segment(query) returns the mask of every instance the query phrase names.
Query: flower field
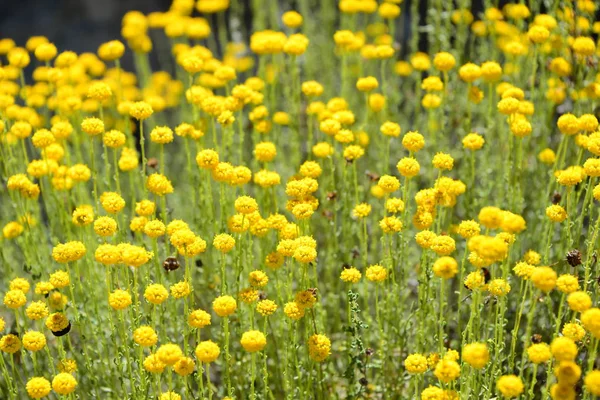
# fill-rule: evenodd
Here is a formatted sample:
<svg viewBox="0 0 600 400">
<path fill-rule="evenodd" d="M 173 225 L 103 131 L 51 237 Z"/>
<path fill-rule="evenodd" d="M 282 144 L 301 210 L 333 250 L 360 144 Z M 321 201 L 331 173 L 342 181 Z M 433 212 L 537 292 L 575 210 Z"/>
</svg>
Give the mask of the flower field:
<svg viewBox="0 0 600 400">
<path fill-rule="evenodd" d="M 599 5 L 591 0 L 543 0 L 513 3 L 453 1 L 339 0 L 174 0 L 169 9 L 145 14 L 133 10 L 122 16 L 122 34 L 82 54 L 59 48 L 46 36 L 33 36 L 24 44 L 0 38 L 0 297 L 0 399 L 315 399 L 419 399 L 423 400 L 504 399 L 593 399 L 600 396 L 600 265 L 600 140 Z"/>
</svg>

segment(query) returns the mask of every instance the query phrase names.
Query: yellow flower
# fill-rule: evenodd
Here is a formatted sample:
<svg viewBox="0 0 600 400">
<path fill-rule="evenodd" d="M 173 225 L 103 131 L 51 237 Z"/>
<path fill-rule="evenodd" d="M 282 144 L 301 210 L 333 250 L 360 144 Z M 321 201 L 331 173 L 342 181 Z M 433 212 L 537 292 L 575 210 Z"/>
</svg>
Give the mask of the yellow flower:
<svg viewBox="0 0 600 400">
<path fill-rule="evenodd" d="M 218 345 L 213 342 L 209 340 L 210 341 L 206 341 L 200 342 L 197 346 L 195 350 L 195 354 L 197 358 L 200 362 L 206 363 L 210 363 L 215 361 L 218 357 L 220 353 L 220 349 Z"/>
<path fill-rule="evenodd" d="M 265 335 L 261 332 L 256 330 L 252 330 L 250 331 L 244 332 L 241 338 L 240 342 L 242 346 L 246 351 L 251 352 L 255 352 L 263 350 L 266 345 L 266 339 Z"/>
<path fill-rule="evenodd" d="M 524 389 L 524 385 L 521 379 L 514 375 L 504 375 L 499 378 L 496 383 L 496 388 L 500 391 L 502 395 L 508 398 L 513 398 L 517 397 L 522 393 Z"/>
<path fill-rule="evenodd" d="M 309 338 L 308 343 L 309 351 L 309 355 L 311 359 L 317 362 L 321 362 L 328 358 L 331 352 L 331 343 L 328 337 L 324 335 L 320 334 L 314 334 Z"/>
</svg>

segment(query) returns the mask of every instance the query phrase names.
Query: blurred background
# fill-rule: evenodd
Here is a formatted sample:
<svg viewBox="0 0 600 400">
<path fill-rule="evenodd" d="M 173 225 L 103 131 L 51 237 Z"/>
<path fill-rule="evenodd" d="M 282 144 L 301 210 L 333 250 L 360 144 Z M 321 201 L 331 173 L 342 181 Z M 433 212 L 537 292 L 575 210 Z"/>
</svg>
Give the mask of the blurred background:
<svg viewBox="0 0 600 400">
<path fill-rule="evenodd" d="M 23 46 L 29 37 L 37 35 L 45 36 L 56 45 L 59 51 L 70 50 L 77 52 L 95 52 L 100 44 L 109 40 L 120 39 L 121 21 L 122 16 L 128 11 L 137 10 L 146 14 L 155 11 L 168 11 L 172 0 L 16 0 L 0 0 L 0 38 L 12 38 L 18 45 Z M 132 69 L 131 59 L 123 59 L 125 69 Z"/>
<path fill-rule="evenodd" d="M 23 46 L 29 37 L 37 35 L 45 36 L 58 47 L 59 51 L 70 50 L 77 52 L 95 52 L 101 43 L 115 39 L 120 39 L 121 19 L 127 11 L 136 10 L 146 14 L 155 11 L 167 11 L 173 0 L 0 0 L 0 38 L 12 38 L 18 45 Z M 402 16 L 397 22 L 404 25 L 404 30 L 397 31 L 397 40 L 404 44 L 410 34 L 409 30 L 411 17 L 410 12 L 412 1 L 419 1 L 419 16 L 421 24 L 424 24 L 428 8 L 428 0 L 404 0 L 402 6 Z M 243 22 L 239 28 L 245 33 L 252 32 L 252 21 L 251 0 L 239 0 L 236 14 L 242 17 Z M 483 0 L 472 0 L 471 11 L 477 17 L 483 9 Z M 132 70 L 133 66 L 130 51 L 126 53 L 121 65 L 128 70 Z M 279 2 L 279 12 L 297 7 L 296 1 Z M 427 48 L 426 35 L 422 35 L 419 47 L 423 50 Z M 265 7 L 275 4 L 275 0 L 263 0 Z M 500 0 L 497 4 L 501 7 L 508 1 Z M 321 0 L 305 0 L 317 4 Z M 207 16 L 210 23 L 212 16 Z M 216 25 L 211 23 L 214 31 Z"/>
</svg>

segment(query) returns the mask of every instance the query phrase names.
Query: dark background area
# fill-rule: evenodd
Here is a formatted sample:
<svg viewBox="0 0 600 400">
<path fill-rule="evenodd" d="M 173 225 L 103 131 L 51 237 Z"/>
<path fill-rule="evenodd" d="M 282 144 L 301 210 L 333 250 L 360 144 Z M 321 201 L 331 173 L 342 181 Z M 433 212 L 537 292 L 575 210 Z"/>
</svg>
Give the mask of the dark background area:
<svg viewBox="0 0 600 400">
<path fill-rule="evenodd" d="M 20 46 L 24 46 L 29 37 L 37 35 L 45 36 L 56 45 L 59 51 L 70 50 L 80 53 L 85 52 L 96 52 L 98 46 L 104 42 L 115 39 L 122 39 L 120 34 L 122 17 L 128 11 L 137 10 L 146 14 L 155 11 L 165 11 L 169 9 L 172 0 L 0 0 L 0 38 L 11 38 Z M 126 69 L 132 69 L 131 59 L 127 58 L 122 61 Z"/>
<path fill-rule="evenodd" d="M 172 0 L 0 0 L 0 38 L 11 38 L 20 46 L 24 46 L 28 38 L 35 35 L 44 35 L 58 47 L 59 51 L 70 50 L 80 53 L 85 52 L 95 52 L 100 44 L 109 40 L 120 39 L 121 20 L 126 11 L 137 10 L 146 14 L 155 11 L 168 11 Z M 406 38 L 409 34 L 411 1 L 420 1 L 420 20 L 423 25 L 428 8 L 428 0 L 405 0 L 401 5 L 404 22 Z M 250 0 L 239 0 L 247 30 L 251 32 L 251 20 Z M 471 9 L 476 18 L 483 10 L 483 0 L 473 0 Z M 129 70 L 133 69 L 131 54 L 127 53 L 122 62 L 124 68 Z M 295 1 L 286 1 L 285 7 L 278 7 L 285 10 L 296 8 Z M 420 44 L 421 50 L 426 50 L 427 44 L 423 34 Z M 269 3 L 278 0 L 263 0 L 266 8 Z M 505 4 L 505 0 L 499 1 L 500 7 Z"/>
</svg>

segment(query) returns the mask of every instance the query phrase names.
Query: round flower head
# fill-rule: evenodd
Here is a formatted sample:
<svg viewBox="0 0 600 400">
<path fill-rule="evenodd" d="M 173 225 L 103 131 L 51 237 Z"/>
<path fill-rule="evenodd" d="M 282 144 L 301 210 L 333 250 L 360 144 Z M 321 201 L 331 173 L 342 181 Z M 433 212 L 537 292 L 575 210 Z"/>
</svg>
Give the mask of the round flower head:
<svg viewBox="0 0 600 400">
<path fill-rule="evenodd" d="M 32 144 L 37 148 L 43 149 L 53 144 L 56 140 L 54 136 L 49 130 L 45 129 L 40 129 L 33 134 L 32 140 Z"/>
<path fill-rule="evenodd" d="M 371 212 L 371 207 L 370 205 L 365 203 L 361 203 L 354 207 L 353 211 L 352 212 L 353 216 L 360 219 L 367 217 Z"/>
<path fill-rule="evenodd" d="M 188 282 L 184 281 L 180 281 L 170 286 L 170 293 L 173 298 L 178 299 L 183 298 L 187 296 L 191 293 L 191 287 Z"/>
<path fill-rule="evenodd" d="M 26 390 L 29 396 L 30 397 L 36 399 L 42 398 L 46 396 L 50 393 L 51 389 L 51 385 L 49 381 L 45 378 L 41 377 L 36 377 L 29 379 L 26 385 Z"/>
<path fill-rule="evenodd" d="M 556 337 L 552 342 L 550 348 L 552 354 L 557 361 L 573 361 L 577 355 L 577 346 L 574 341 L 568 338 L 564 337 Z"/>
<path fill-rule="evenodd" d="M 451 170 L 453 167 L 454 163 L 454 159 L 448 154 L 443 153 L 439 152 L 434 157 L 432 161 L 433 166 L 438 169 L 443 170 Z"/>
<path fill-rule="evenodd" d="M 94 221 L 94 232 L 98 235 L 102 237 L 107 237 L 111 236 L 115 234 L 117 230 L 117 222 L 113 218 L 106 216 L 102 216 Z"/>
<path fill-rule="evenodd" d="M 304 308 L 300 307 L 295 301 L 291 302 L 285 303 L 284 310 L 285 315 L 293 320 L 298 320 L 302 318 L 305 314 L 305 312 Z"/>
<path fill-rule="evenodd" d="M 557 121 L 557 125 L 561 133 L 565 135 L 571 136 L 577 134 L 581 129 L 580 125 L 579 120 L 575 115 L 568 113 L 560 116 Z"/>
<path fill-rule="evenodd" d="M 591 56 L 595 53 L 596 49 L 594 40 L 591 37 L 581 36 L 576 38 L 571 45 L 571 47 L 576 54 L 580 56 L 587 57 Z"/>
<path fill-rule="evenodd" d="M 235 239 L 231 235 L 227 234 L 219 234 L 215 236 L 213 242 L 213 246 L 218 250 L 223 253 L 228 253 L 234 248 L 235 244 Z"/>
<path fill-rule="evenodd" d="M 218 316 L 222 317 L 226 317 L 234 313 L 237 308 L 237 304 L 234 298 L 230 296 L 226 295 L 222 296 L 216 298 L 213 302 L 213 309 Z"/>
<path fill-rule="evenodd" d="M 361 280 L 360 279 L 362 275 L 359 270 L 353 267 L 349 267 L 351 268 L 347 268 L 343 269 L 341 274 L 340 275 L 340 279 L 345 282 L 350 283 L 356 283 Z"/>
<path fill-rule="evenodd" d="M 454 258 L 445 256 L 436 260 L 433 265 L 432 269 L 435 275 L 441 278 L 448 279 L 454 277 L 458 271 L 458 264 Z"/>
<path fill-rule="evenodd" d="M 150 347 L 155 345 L 158 341 L 158 337 L 156 333 L 152 327 L 148 326 L 141 326 L 134 331 L 133 335 L 133 339 L 135 343 L 143 347 Z"/>
<path fill-rule="evenodd" d="M 591 333 L 595 338 L 600 338 L 600 309 L 596 308 L 590 308 L 582 313 L 581 318 L 581 322 L 585 329 Z"/>
<path fill-rule="evenodd" d="M 114 192 L 104 192 L 100 197 L 100 202 L 105 211 L 112 214 L 115 214 L 121 211 L 125 206 L 125 200 L 118 193 Z"/>
<path fill-rule="evenodd" d="M 579 284 L 578 279 L 574 275 L 568 274 L 564 274 L 559 276 L 556 282 L 557 289 L 562 292 L 568 294 L 575 292 L 579 289 Z"/>
<path fill-rule="evenodd" d="M 450 236 L 442 235 L 434 237 L 431 243 L 431 249 L 437 254 L 441 256 L 446 256 L 450 254 L 455 251 L 456 245 L 454 240 Z"/>
<path fill-rule="evenodd" d="M 6 353 L 11 354 L 15 353 L 21 349 L 21 342 L 17 335 L 11 334 L 0 337 L 0 350 Z"/>
<path fill-rule="evenodd" d="M 81 242 L 77 241 L 72 241 L 63 244 L 59 244 L 54 247 L 52 252 L 52 256 L 54 260 L 60 263 L 66 263 L 76 261 L 80 259 L 85 255 L 86 251 L 85 245 Z"/>
<path fill-rule="evenodd" d="M 144 233 L 150 237 L 151 238 L 157 238 L 164 235 L 166 232 L 166 227 L 164 223 L 162 221 L 158 220 L 152 220 L 145 224 L 144 229 Z"/>
<path fill-rule="evenodd" d="M 195 366 L 195 364 L 194 360 L 189 357 L 181 357 L 175 364 L 172 369 L 180 376 L 186 376 L 190 375 L 194 372 Z"/>
<path fill-rule="evenodd" d="M 408 131 L 404 136 L 402 140 L 402 144 L 405 148 L 411 152 L 417 152 L 423 148 L 425 144 L 424 137 L 419 132 L 413 131 Z"/>
<path fill-rule="evenodd" d="M 27 303 L 27 299 L 24 293 L 20 290 L 9 290 L 4 297 L 4 304 L 9 308 L 13 309 L 17 309 L 21 307 Z"/>
<path fill-rule="evenodd" d="M 378 184 L 378 186 L 386 193 L 391 193 L 399 189 L 400 185 L 400 184 L 399 180 L 395 177 L 390 175 L 384 175 L 379 179 Z"/>
<path fill-rule="evenodd" d="M 519 396 L 524 390 L 524 385 L 521 379 L 514 375 L 504 375 L 499 378 L 496 383 L 496 387 L 503 396 L 509 398 L 515 398 Z"/>
<path fill-rule="evenodd" d="M 46 345 L 46 338 L 44 334 L 40 332 L 36 331 L 27 331 L 23 336 L 22 343 L 24 348 L 30 351 L 35 352 L 42 350 Z"/>
<path fill-rule="evenodd" d="M 246 351 L 251 352 L 255 352 L 263 350 L 266 345 L 266 337 L 262 332 L 255 330 L 244 332 L 240 341 L 242 346 Z"/>
<path fill-rule="evenodd" d="M 59 373 L 53 378 L 52 383 L 52 389 L 57 393 L 61 395 L 68 395 L 74 392 L 78 384 L 76 380 L 72 374 L 66 373 Z"/>
<path fill-rule="evenodd" d="M 47 317 L 49 313 L 47 305 L 44 301 L 36 301 L 31 303 L 26 309 L 26 316 L 32 320 L 39 320 Z"/>
<path fill-rule="evenodd" d="M 436 365 L 434 372 L 435 377 L 439 379 L 442 382 L 447 383 L 452 381 L 456 379 L 460 376 L 460 366 L 456 361 L 444 358 Z"/>
<path fill-rule="evenodd" d="M 199 309 L 191 312 L 188 317 L 188 322 L 190 326 L 197 328 L 203 328 L 211 324 L 211 315 L 203 310 Z"/>
<path fill-rule="evenodd" d="M 205 363 L 209 363 L 213 362 L 218 358 L 220 353 L 220 349 L 218 345 L 213 342 L 209 340 L 210 341 L 206 341 L 200 342 L 197 346 L 195 350 L 195 355 L 199 361 Z"/>
<path fill-rule="evenodd" d="M 474 271 L 468 274 L 466 278 L 464 280 L 464 284 L 469 290 L 473 290 L 478 289 L 483 287 L 485 283 L 485 277 L 482 272 L 478 270 L 479 271 Z"/>
<path fill-rule="evenodd" d="M 147 177 L 146 186 L 149 191 L 154 194 L 158 196 L 163 196 L 167 194 L 173 193 L 174 189 L 170 181 L 167 177 L 159 173 L 155 173 Z"/>
<path fill-rule="evenodd" d="M 596 396 L 600 396 L 600 370 L 593 370 L 586 375 L 584 380 L 585 386 L 586 391 Z"/>
<path fill-rule="evenodd" d="M 145 358 L 143 364 L 145 370 L 152 373 L 161 373 L 165 370 L 166 364 L 160 360 L 156 354 L 151 354 Z"/>
<path fill-rule="evenodd" d="M 123 43 L 117 40 L 111 40 L 113 41 L 106 42 L 100 45 L 97 52 L 100 58 L 105 61 L 113 61 L 121 58 L 125 51 L 125 47 Z"/>
<path fill-rule="evenodd" d="M 303 21 L 303 19 L 302 15 L 295 11 L 287 11 L 289 12 L 285 12 L 282 16 L 282 23 L 289 28 L 297 28 L 301 26 Z"/>
<path fill-rule="evenodd" d="M 168 292 L 166 288 L 161 284 L 151 284 L 145 289 L 144 294 L 145 299 L 149 302 L 153 304 L 158 305 L 164 302 L 168 297 Z"/>
<path fill-rule="evenodd" d="M 379 86 L 378 82 L 376 78 L 371 76 L 367 76 L 369 77 L 359 78 L 356 84 L 356 88 L 360 91 L 363 92 L 367 92 L 371 91 L 375 89 Z"/>
<path fill-rule="evenodd" d="M 166 144 L 172 142 L 174 137 L 173 132 L 169 127 L 164 126 L 162 127 L 156 127 L 151 131 L 150 136 L 152 142 L 160 144 Z"/>
<path fill-rule="evenodd" d="M 77 371 L 77 364 L 75 360 L 73 359 L 62 359 L 57 363 L 58 365 L 57 366 L 58 370 L 62 373 L 69 373 L 71 374 Z"/>
<path fill-rule="evenodd" d="M 310 337 L 308 341 L 309 355 L 312 360 L 317 362 L 321 362 L 325 360 L 330 355 L 331 351 L 331 343 L 328 337 L 324 335 L 320 334 L 315 334 Z"/>
<path fill-rule="evenodd" d="M 420 170 L 420 166 L 417 160 L 411 157 L 405 157 L 398 162 L 396 166 L 400 174 L 405 177 L 410 178 L 414 177 L 418 175 Z"/>
<path fill-rule="evenodd" d="M 95 136 L 100 134 L 104 132 L 104 122 L 98 118 L 92 117 L 86 117 L 81 124 L 82 131 L 86 133 L 91 136 Z"/>
<path fill-rule="evenodd" d="M 551 353 L 549 344 L 544 343 L 539 343 L 533 344 L 527 349 L 527 354 L 529 358 L 533 363 L 538 364 L 547 362 L 551 357 Z"/>
<path fill-rule="evenodd" d="M 80 226 L 85 226 L 91 224 L 94 220 L 94 212 L 92 207 L 87 205 L 83 205 L 85 206 L 80 206 L 76 208 L 73 212 L 72 217 L 72 221 L 75 225 Z"/>
<path fill-rule="evenodd" d="M 126 290 L 117 289 L 110 294 L 108 300 L 111 307 L 116 310 L 122 310 L 126 308 L 132 304 L 132 300 L 131 296 Z"/>
<path fill-rule="evenodd" d="M 475 151 L 481 149 L 485 143 L 485 139 L 480 135 L 476 133 L 469 133 L 463 138 L 462 143 L 464 148 L 470 150 Z"/>
<path fill-rule="evenodd" d="M 65 330 L 69 327 L 70 323 L 64 314 L 57 312 L 56 313 L 50 314 L 46 320 L 45 325 L 49 329 L 54 333 L 61 332 Z"/>
<path fill-rule="evenodd" d="M 511 288 L 507 281 L 503 279 L 494 279 L 490 281 L 488 285 L 488 289 L 491 294 L 499 297 L 507 295 L 510 291 Z"/>
<path fill-rule="evenodd" d="M 255 199 L 249 196 L 242 196 L 235 199 L 234 206 L 237 212 L 241 214 L 250 214 L 258 210 L 258 205 Z"/>
<path fill-rule="evenodd" d="M 428 368 L 427 358 L 421 354 L 410 354 L 404 361 L 404 365 L 406 370 L 411 374 L 420 374 L 426 372 Z"/>
<path fill-rule="evenodd" d="M 382 282 L 387 279 L 388 273 L 388 272 L 386 268 L 382 266 L 378 265 L 373 265 L 369 267 L 368 267 L 366 271 L 366 276 L 369 281 L 376 282 Z"/>
<path fill-rule="evenodd" d="M 397 137 L 399 136 L 401 132 L 401 128 L 399 124 L 393 122 L 387 121 L 380 128 L 381 133 L 386 136 L 391 137 Z"/>
<path fill-rule="evenodd" d="M 484 62 L 481 66 L 481 75 L 484 81 L 489 82 L 496 82 L 501 78 L 502 74 L 502 67 L 497 62 L 490 61 Z"/>
<path fill-rule="evenodd" d="M 262 271 L 256 270 L 257 271 L 252 271 L 249 275 L 249 279 L 251 286 L 258 288 L 261 288 L 266 286 L 269 280 L 267 275 Z"/>
<path fill-rule="evenodd" d="M 570 309 L 577 312 L 583 312 L 591 308 L 592 303 L 591 297 L 586 292 L 580 291 L 574 291 L 568 295 L 567 300 Z"/>
<path fill-rule="evenodd" d="M 258 302 L 256 306 L 256 310 L 264 317 L 270 316 L 271 315 L 276 311 L 278 307 L 276 303 L 272 300 L 266 299 L 267 300 L 262 300 Z"/>
<path fill-rule="evenodd" d="M 160 361 L 167 365 L 173 366 L 183 355 L 180 347 L 175 344 L 170 343 L 166 344 L 160 346 L 156 352 L 156 355 Z"/>
<path fill-rule="evenodd" d="M 546 208 L 546 216 L 553 222 L 558 222 L 558 223 L 562 222 L 567 218 L 567 214 L 565 209 L 561 206 L 556 204 L 550 206 Z"/>
<path fill-rule="evenodd" d="M 481 68 L 475 64 L 471 63 L 467 63 L 459 68 L 459 75 L 462 80 L 466 82 L 471 83 L 477 79 L 481 76 Z"/>
<path fill-rule="evenodd" d="M 557 278 L 557 274 L 552 268 L 543 266 L 541 267 L 536 267 L 532 273 L 531 279 L 535 287 L 547 293 L 554 289 L 556 285 Z"/>
<path fill-rule="evenodd" d="M 456 61 L 453 55 L 447 52 L 440 52 L 435 55 L 433 61 L 434 66 L 438 71 L 446 72 L 452 69 L 456 65 Z"/>
<path fill-rule="evenodd" d="M 585 337 L 586 333 L 585 329 L 577 323 L 568 323 L 564 325 L 562 331 L 561 331 L 564 336 L 576 342 L 580 341 Z"/>
<path fill-rule="evenodd" d="M 546 27 L 539 25 L 534 25 L 528 30 L 527 35 L 528 39 L 535 44 L 539 44 L 544 42 L 548 39 L 550 35 L 550 31 Z"/>
<path fill-rule="evenodd" d="M 149 118 L 154 112 L 151 105 L 143 101 L 132 104 L 129 113 L 129 115 L 138 120 L 143 120 Z"/>
</svg>

